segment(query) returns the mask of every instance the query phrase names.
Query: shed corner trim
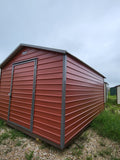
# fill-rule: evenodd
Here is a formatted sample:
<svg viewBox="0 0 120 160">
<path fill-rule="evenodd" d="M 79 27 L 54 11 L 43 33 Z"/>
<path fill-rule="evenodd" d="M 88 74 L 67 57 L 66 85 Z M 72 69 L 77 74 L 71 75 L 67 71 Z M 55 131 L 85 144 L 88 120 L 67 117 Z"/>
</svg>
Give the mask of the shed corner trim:
<svg viewBox="0 0 120 160">
<path fill-rule="evenodd" d="M 61 119 L 61 131 L 60 144 L 62 150 L 64 148 L 65 138 L 65 105 L 66 91 L 66 69 L 67 59 L 67 55 L 65 55 L 67 54 L 63 55 L 63 70 L 62 85 L 62 104 Z"/>
</svg>

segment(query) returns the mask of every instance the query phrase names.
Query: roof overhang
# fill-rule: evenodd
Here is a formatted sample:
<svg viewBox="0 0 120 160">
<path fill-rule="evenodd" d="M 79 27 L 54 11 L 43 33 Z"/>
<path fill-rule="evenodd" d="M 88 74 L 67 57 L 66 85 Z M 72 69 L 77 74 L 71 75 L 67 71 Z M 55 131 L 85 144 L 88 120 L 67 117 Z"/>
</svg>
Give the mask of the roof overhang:
<svg viewBox="0 0 120 160">
<path fill-rule="evenodd" d="M 106 78 L 104 76 L 91 67 L 82 61 L 78 58 L 74 56 L 65 50 L 51 48 L 40 46 L 27 44 L 21 43 L 7 58 L 0 64 L 0 68 L 3 68 L 15 55 L 16 57 L 16 55 L 23 47 L 27 47 L 32 48 L 43 50 L 55 52 L 63 54 L 67 54 L 70 55 L 76 59 L 89 68 L 104 78 Z"/>
<path fill-rule="evenodd" d="M 23 47 L 27 47 L 32 48 L 44 50 L 55 52 L 61 53 L 64 54 L 67 52 L 64 50 L 51 48 L 39 46 L 26 44 L 21 43 L 7 58 L 0 64 L 0 68 L 2 68 L 16 55 Z"/>
</svg>

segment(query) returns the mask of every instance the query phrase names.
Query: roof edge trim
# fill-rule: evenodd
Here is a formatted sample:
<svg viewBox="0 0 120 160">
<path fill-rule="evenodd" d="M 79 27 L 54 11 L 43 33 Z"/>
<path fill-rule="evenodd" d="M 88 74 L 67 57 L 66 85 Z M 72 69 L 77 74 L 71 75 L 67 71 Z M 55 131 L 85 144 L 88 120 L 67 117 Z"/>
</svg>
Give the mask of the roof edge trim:
<svg viewBox="0 0 120 160">
<path fill-rule="evenodd" d="M 107 77 L 103 77 L 105 76 L 101 74 L 97 71 L 88 65 L 84 62 L 80 60 L 80 59 L 75 56 L 71 54 L 65 50 L 52 48 L 40 46 L 27 44 L 21 43 L 22 44 L 18 45 L 19 46 L 15 48 L 17 49 L 13 50 L 13 52 L 0 64 L 0 68 L 2 68 L 16 55 L 18 51 L 19 51 L 24 47 L 28 47 L 38 49 L 45 50 L 49 51 L 56 52 L 63 54 L 67 54 L 73 57 L 82 63 L 86 66 L 88 67 L 95 72 L 104 78 L 105 78 Z"/>
<path fill-rule="evenodd" d="M 65 50 L 52 48 L 40 46 L 27 44 L 22 43 L 16 47 L 10 55 L 8 55 L 8 57 L 0 64 L 0 68 L 3 68 L 6 64 L 8 62 L 15 56 L 18 51 L 24 47 L 28 47 L 38 49 L 45 50 L 49 51 L 56 52 L 64 54 L 66 54 L 66 51 Z"/>
<path fill-rule="evenodd" d="M 98 74 L 104 78 L 106 78 L 106 77 L 97 71 L 87 64 L 75 56 L 68 52 L 66 52 L 67 54 L 73 57 L 79 61 L 86 66 Z"/>
</svg>

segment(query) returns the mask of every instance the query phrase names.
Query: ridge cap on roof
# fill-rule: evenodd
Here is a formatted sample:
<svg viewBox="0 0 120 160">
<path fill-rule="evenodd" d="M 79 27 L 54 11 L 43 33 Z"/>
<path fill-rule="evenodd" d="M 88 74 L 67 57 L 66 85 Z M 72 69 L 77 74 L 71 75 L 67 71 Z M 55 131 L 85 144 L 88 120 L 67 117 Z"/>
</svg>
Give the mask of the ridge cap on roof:
<svg viewBox="0 0 120 160">
<path fill-rule="evenodd" d="M 62 49 L 58 49 L 54 48 L 41 46 L 28 44 L 22 43 L 19 45 L 21 46 L 34 48 L 38 49 L 36 48 L 41 49 L 51 51 L 62 53 L 64 53 L 64 55 L 67 51 Z"/>
</svg>

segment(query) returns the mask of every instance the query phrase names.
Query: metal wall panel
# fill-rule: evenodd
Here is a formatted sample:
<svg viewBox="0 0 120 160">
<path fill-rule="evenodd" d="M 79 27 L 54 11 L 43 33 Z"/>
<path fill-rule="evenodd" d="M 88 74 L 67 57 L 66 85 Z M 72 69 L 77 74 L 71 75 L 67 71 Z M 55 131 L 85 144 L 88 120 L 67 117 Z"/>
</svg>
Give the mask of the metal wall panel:
<svg viewBox="0 0 120 160">
<path fill-rule="evenodd" d="M 104 78 L 92 70 L 87 66 L 86 66 L 79 61 L 73 58 L 72 56 L 68 55 L 67 58 L 67 65 L 66 84 L 66 96 L 65 115 L 65 144 L 81 131 L 81 130 L 91 122 L 96 115 L 97 115 L 103 110 L 104 106 Z"/>
<path fill-rule="evenodd" d="M 0 87 L 0 118 L 5 119 L 3 120 L 7 120 L 8 116 L 8 113 L 9 99 L 10 86 L 11 80 L 11 71 L 12 67 L 4 67 L 2 70 L 1 76 Z"/>
<path fill-rule="evenodd" d="M 12 87 L 11 91 L 10 95 L 11 94 L 9 110 L 9 115 L 8 120 L 28 129 L 30 129 L 31 123 L 30 124 L 31 119 L 32 101 L 33 92 L 33 88 L 34 70 L 34 61 L 26 61 L 25 63 L 21 63 L 16 65 L 13 65 L 14 70 L 13 71 L 13 77 L 11 83 L 11 87 Z M 28 71 L 29 71 L 30 73 L 29 77 L 28 75 Z M 25 69 L 25 68 L 30 69 L 27 71 Z M 16 86 L 16 81 L 17 83 L 19 80 L 19 82 Z M 27 85 L 29 81 L 30 82 L 32 82 L 28 84 L 30 85 Z M 19 97 L 19 100 L 15 98 L 18 97 Z M 24 96 L 24 100 L 23 102 L 23 98 Z M 28 103 L 28 99 L 29 97 L 29 101 Z M 32 87 L 31 89 L 29 88 Z"/>
<path fill-rule="evenodd" d="M 15 63 L 37 58 L 37 68 L 35 98 L 33 124 L 32 133 L 36 134 L 41 137 L 46 138 L 49 142 L 49 140 L 56 144 L 60 145 L 61 117 L 62 94 L 62 84 L 63 62 L 63 55 L 56 52 L 46 51 L 44 50 L 34 49 L 27 47 L 25 47 L 19 51 L 2 69 L 1 81 L 0 86 L 0 118 L 7 120 L 8 116 L 9 97 L 11 82 L 11 77 L 12 67 L 13 63 Z M 24 63 L 24 65 L 18 65 L 16 69 L 14 69 L 14 77 L 12 91 L 12 95 L 15 100 L 11 100 L 10 117 L 10 121 L 16 122 L 11 125 L 15 126 L 17 124 L 24 127 L 23 129 L 27 128 L 30 129 L 31 99 L 32 101 L 31 93 L 33 89 L 33 64 L 29 65 L 31 63 Z M 21 53 L 26 52 L 26 55 Z M 24 112 L 25 117 L 22 116 Z M 20 106 L 24 106 L 24 108 Z"/>
<path fill-rule="evenodd" d="M 33 132 L 34 133 L 48 139 L 49 140 L 58 144 L 60 144 L 61 123 L 61 115 L 62 95 L 62 84 L 63 60 L 63 56 L 60 54 L 42 54 L 38 59 L 37 78 L 36 85 L 36 89 L 35 106 Z"/>
<path fill-rule="evenodd" d="M 2 69 L 0 87 L 0 118 L 7 120 L 7 118 L 14 122 L 12 126 L 19 124 L 18 128 L 22 127 L 23 131 L 26 127 L 28 132 L 48 140 L 48 142 L 52 142 L 61 148 L 62 148 L 78 133 L 88 124 L 92 121 L 95 116 L 104 108 L 104 94 L 103 77 L 83 63 L 67 53 L 66 55 L 46 50 L 31 48 L 27 47 L 23 47 Z M 12 69 L 12 65 L 21 62 L 37 58 L 37 68 L 33 75 L 34 62 L 25 63 L 17 66 L 13 71 Z M 13 84 L 10 91 L 11 81 L 11 73 L 13 72 Z M 13 99 L 9 102 L 11 89 Z M 63 59 L 63 57 L 67 57 L 67 61 Z M 31 102 L 33 107 L 31 111 Z M 36 78 L 33 82 L 34 75 Z M 29 117 L 33 114 L 32 118 Z M 35 97 L 35 101 L 31 101 L 34 99 Z"/>
</svg>

